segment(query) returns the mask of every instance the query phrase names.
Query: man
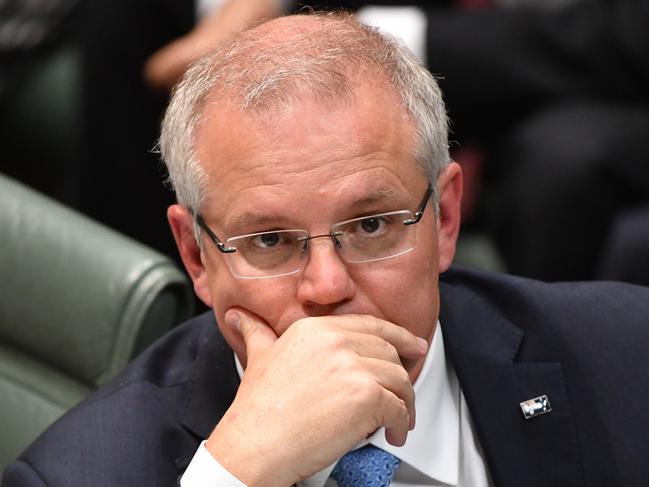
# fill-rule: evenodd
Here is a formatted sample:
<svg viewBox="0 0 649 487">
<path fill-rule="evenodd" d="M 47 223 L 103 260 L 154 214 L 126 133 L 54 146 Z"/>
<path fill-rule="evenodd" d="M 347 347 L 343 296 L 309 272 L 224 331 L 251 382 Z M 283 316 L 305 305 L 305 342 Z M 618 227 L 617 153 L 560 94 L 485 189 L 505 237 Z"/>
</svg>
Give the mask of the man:
<svg viewBox="0 0 649 487">
<path fill-rule="evenodd" d="M 178 248 L 200 298 L 214 310 L 176 329 L 148 350 L 109 386 L 94 394 L 53 426 L 6 471 L 3 486 L 84 486 L 197 485 L 302 486 L 347 485 L 562 486 L 647 485 L 649 470 L 645 457 L 649 427 L 643 416 L 649 392 L 645 354 L 649 340 L 649 289 L 634 286 L 589 284 L 551 285 L 503 276 L 450 271 L 438 285 L 438 275 L 450 267 L 458 231 L 462 181 L 459 167 L 448 160 L 446 116 L 434 78 L 404 49 L 346 16 L 302 16 L 277 19 L 231 38 L 192 68 L 173 96 L 163 127 L 161 146 L 179 201 L 167 211 Z M 354 469 L 370 457 L 370 469 L 359 474 Z"/>
</svg>

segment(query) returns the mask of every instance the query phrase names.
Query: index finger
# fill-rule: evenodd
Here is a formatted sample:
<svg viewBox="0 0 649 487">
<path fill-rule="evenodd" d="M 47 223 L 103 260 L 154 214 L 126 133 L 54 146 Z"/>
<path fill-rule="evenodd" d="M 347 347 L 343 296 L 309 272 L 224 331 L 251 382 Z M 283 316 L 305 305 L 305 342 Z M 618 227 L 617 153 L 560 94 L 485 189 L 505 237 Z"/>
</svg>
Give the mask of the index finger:
<svg viewBox="0 0 649 487">
<path fill-rule="evenodd" d="M 428 342 L 423 338 L 416 336 L 405 328 L 394 323 L 369 315 L 340 315 L 330 317 L 336 325 L 341 328 L 360 333 L 365 333 L 377 336 L 390 343 L 395 347 L 400 356 L 413 359 L 418 358 L 425 354 L 428 349 Z"/>
</svg>

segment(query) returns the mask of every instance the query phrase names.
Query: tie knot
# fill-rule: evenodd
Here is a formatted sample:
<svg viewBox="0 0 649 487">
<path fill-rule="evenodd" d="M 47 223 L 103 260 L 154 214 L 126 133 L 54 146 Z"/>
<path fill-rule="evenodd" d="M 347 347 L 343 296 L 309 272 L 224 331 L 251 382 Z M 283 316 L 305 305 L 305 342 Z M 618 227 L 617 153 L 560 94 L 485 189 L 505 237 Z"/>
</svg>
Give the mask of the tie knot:
<svg viewBox="0 0 649 487">
<path fill-rule="evenodd" d="M 342 457 L 336 465 L 331 475 L 332 478 L 338 482 L 339 487 L 388 487 L 395 474 L 400 462 L 398 458 L 391 454 L 379 448 L 369 445 L 349 452 Z"/>
</svg>

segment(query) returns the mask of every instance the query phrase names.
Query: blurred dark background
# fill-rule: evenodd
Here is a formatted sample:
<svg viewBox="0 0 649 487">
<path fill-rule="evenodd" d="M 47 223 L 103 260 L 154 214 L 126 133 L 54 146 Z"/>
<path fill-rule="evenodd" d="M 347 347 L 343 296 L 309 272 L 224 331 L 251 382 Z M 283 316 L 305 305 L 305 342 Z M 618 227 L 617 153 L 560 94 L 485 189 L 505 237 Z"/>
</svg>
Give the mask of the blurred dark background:
<svg viewBox="0 0 649 487">
<path fill-rule="evenodd" d="M 510 0 L 301 2 L 254 0 L 257 10 L 245 10 L 252 0 L 224 0 L 220 2 L 161 0 L 0 0 L 0 170 L 177 260 L 175 247 L 166 223 L 165 209 L 175 199 L 164 183 L 165 171 L 153 149 L 170 88 L 190 61 L 212 41 L 261 18 L 302 9 L 306 3 L 317 8 L 345 8 L 367 14 L 368 4 L 384 9 L 389 17 L 400 9 L 416 20 L 422 49 L 419 54 L 440 80 L 452 122 L 451 146 L 453 156 L 464 166 L 466 183 L 459 262 L 546 280 L 618 279 L 649 285 L 649 27 L 649 0 Z"/>
</svg>

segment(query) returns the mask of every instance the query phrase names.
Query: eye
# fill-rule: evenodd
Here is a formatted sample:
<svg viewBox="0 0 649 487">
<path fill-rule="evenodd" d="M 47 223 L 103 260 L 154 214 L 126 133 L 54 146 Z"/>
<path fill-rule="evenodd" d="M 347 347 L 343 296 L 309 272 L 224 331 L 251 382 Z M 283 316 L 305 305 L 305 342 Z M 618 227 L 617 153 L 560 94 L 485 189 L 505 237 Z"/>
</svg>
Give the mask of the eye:
<svg viewBox="0 0 649 487">
<path fill-rule="evenodd" d="M 380 222 L 378 218 L 369 218 L 361 221 L 361 226 L 364 231 L 368 233 L 372 233 L 377 231 L 378 230 L 380 226 Z"/>
<path fill-rule="evenodd" d="M 280 233 L 265 233 L 260 235 L 253 237 L 252 242 L 254 246 L 261 248 L 273 248 L 278 246 L 287 239 Z"/>
<path fill-rule="evenodd" d="M 384 217 L 370 217 L 359 220 L 358 225 L 358 231 L 362 233 L 369 234 L 373 236 L 378 236 L 383 234 L 386 230 L 387 225 L 390 223 L 388 218 Z"/>
</svg>

